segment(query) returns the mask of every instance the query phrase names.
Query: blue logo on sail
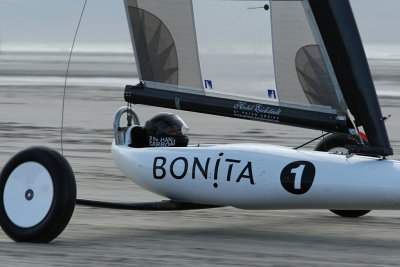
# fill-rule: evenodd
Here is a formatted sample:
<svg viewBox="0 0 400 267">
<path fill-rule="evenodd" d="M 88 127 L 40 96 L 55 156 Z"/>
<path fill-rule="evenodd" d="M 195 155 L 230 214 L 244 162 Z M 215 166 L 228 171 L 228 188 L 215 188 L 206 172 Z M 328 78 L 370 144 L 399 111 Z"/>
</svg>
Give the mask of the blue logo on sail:
<svg viewBox="0 0 400 267">
<path fill-rule="evenodd" d="M 205 80 L 205 88 L 208 89 L 213 89 L 212 82 L 211 80 Z"/>
<path fill-rule="evenodd" d="M 276 91 L 272 89 L 268 89 L 268 97 L 273 99 L 277 99 L 276 95 Z"/>
</svg>

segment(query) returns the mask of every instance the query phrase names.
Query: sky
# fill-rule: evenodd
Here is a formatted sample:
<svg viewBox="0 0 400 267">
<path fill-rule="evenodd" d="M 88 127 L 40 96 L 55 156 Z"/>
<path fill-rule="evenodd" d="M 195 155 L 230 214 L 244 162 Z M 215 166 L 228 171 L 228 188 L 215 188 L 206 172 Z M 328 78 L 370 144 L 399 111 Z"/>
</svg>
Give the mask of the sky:
<svg viewBox="0 0 400 267">
<path fill-rule="evenodd" d="M 84 4 L 84 0 L 0 0 L 0 32 L 2 41 L 5 42 L 37 41 L 42 42 L 59 42 L 72 41 L 79 18 Z M 86 41 L 121 41 L 130 40 L 123 0 L 88 0 L 81 26 L 79 30 L 79 40 Z"/>
<path fill-rule="evenodd" d="M 24 42 L 72 42 L 78 20 L 85 0 L 0 0 L 0 39 L 1 43 Z M 88 0 L 83 20 L 79 31 L 78 40 L 88 42 L 118 42 L 130 40 L 123 0 Z M 400 9 L 400 0 L 350 0 L 360 31 L 363 41 L 368 42 L 400 42 L 400 19 L 398 13 Z"/>
</svg>

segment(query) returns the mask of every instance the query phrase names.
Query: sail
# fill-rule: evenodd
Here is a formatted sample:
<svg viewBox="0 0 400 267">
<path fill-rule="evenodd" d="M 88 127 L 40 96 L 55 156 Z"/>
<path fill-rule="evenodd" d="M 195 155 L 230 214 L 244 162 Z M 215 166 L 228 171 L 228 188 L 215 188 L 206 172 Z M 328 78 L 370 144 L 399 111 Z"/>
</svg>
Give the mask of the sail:
<svg viewBox="0 0 400 267">
<path fill-rule="evenodd" d="M 350 6 L 331 7 L 332 1 L 294 0 L 247 1 L 234 0 L 125 0 L 126 9 L 140 78 L 142 82 L 140 86 L 127 86 L 125 96 L 126 101 L 226 116 L 278 123 L 328 131 L 348 133 L 351 126 L 348 110 L 356 112 L 355 116 L 358 126 L 366 126 L 368 119 L 359 112 L 363 107 L 349 108 L 347 104 L 355 102 L 355 95 L 349 92 L 349 85 L 339 79 L 344 79 L 339 70 L 340 66 L 337 59 L 332 59 L 335 49 L 332 38 L 327 37 L 328 31 L 324 26 L 334 24 L 337 19 L 344 19 L 333 16 L 332 8 L 347 8 L 351 11 Z M 380 135 L 383 125 L 372 125 L 367 132 L 368 138 Z M 373 100 L 376 95 L 373 85 L 360 94 L 365 95 L 373 91 L 374 95 L 366 99 Z M 390 146 L 383 139 L 373 145 L 381 147 Z M 379 106 L 374 105 L 374 112 L 380 111 Z M 360 41 L 356 49 L 363 49 Z M 323 19 L 325 12 L 331 15 Z M 335 2 L 349 2 L 346 0 L 339 0 Z M 356 70 L 350 70 L 352 75 Z"/>
<path fill-rule="evenodd" d="M 192 6 L 192 2 L 184 0 L 142 1 L 138 0 L 130 0 L 126 2 L 127 12 L 129 16 L 132 35 L 134 43 L 139 70 L 141 80 L 167 85 L 182 86 L 180 87 L 202 90 L 202 85 L 201 74 L 198 57 L 195 28 L 193 19 Z"/>
</svg>

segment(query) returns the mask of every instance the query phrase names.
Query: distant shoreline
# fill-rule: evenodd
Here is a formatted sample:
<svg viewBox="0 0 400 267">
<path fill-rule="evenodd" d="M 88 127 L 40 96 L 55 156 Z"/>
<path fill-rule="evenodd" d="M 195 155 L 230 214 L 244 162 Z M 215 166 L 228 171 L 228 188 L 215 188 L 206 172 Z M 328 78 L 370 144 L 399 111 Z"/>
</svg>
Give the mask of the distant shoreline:
<svg viewBox="0 0 400 267">
<path fill-rule="evenodd" d="M 52 42 L 48 43 L 30 42 L 3 42 L 1 45 L 2 53 L 69 53 L 73 42 Z M 107 54 L 132 54 L 133 52 L 132 44 L 128 41 L 112 42 L 78 42 L 75 44 L 74 53 Z M 374 60 L 377 59 L 400 59 L 400 42 L 364 42 L 364 46 L 368 59 Z M 243 51 L 246 49 L 242 49 L 244 54 L 249 54 Z"/>
</svg>

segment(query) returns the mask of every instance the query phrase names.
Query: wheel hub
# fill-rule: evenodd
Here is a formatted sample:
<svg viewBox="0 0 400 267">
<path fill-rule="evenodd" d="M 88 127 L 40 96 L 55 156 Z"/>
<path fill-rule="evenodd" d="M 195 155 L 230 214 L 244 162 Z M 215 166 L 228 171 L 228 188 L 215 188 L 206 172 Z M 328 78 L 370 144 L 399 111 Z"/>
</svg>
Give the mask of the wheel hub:
<svg viewBox="0 0 400 267">
<path fill-rule="evenodd" d="M 41 222 L 47 215 L 52 205 L 54 194 L 54 188 L 52 179 L 46 168 L 42 165 L 36 162 L 25 162 L 13 170 L 5 184 L 3 198 L 4 208 L 9 219 L 16 225 L 23 228 L 28 228 L 33 227 Z"/>
<path fill-rule="evenodd" d="M 26 200 L 30 201 L 31 200 L 33 199 L 34 193 L 32 189 L 28 189 L 25 193 L 25 196 Z"/>
</svg>

